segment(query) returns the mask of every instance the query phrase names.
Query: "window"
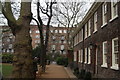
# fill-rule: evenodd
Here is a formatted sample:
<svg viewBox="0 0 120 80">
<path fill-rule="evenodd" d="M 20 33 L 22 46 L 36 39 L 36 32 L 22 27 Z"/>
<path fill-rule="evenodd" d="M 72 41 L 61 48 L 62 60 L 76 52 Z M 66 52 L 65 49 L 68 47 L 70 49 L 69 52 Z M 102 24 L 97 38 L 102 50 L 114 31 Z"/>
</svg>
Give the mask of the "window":
<svg viewBox="0 0 120 80">
<path fill-rule="evenodd" d="M 82 64 L 83 61 L 83 50 L 81 49 L 80 51 L 81 57 L 80 60 Z"/>
<path fill-rule="evenodd" d="M 35 40 L 35 43 L 40 43 L 40 40 Z"/>
<path fill-rule="evenodd" d="M 91 34 L 91 20 L 89 20 L 88 23 L 88 36 L 92 35 Z"/>
<path fill-rule="evenodd" d="M 61 40 L 64 40 L 65 38 L 65 36 L 61 36 Z"/>
<path fill-rule="evenodd" d="M 3 52 L 6 52 L 6 49 L 3 49 Z"/>
<path fill-rule="evenodd" d="M 63 42 L 66 43 L 66 41 Z"/>
<path fill-rule="evenodd" d="M 52 50 L 55 50 L 56 46 L 57 45 L 52 45 Z"/>
<path fill-rule="evenodd" d="M 101 66 L 103 67 L 107 67 L 107 41 L 106 41 L 104 42 L 103 43 L 103 64 Z"/>
<path fill-rule="evenodd" d="M 67 33 L 67 30 L 64 30 L 64 33 Z"/>
<path fill-rule="evenodd" d="M 55 40 L 56 38 L 57 37 L 53 36 L 52 39 Z"/>
<path fill-rule="evenodd" d="M 74 61 L 77 61 L 77 54 L 78 53 L 74 52 Z"/>
<path fill-rule="evenodd" d="M 53 30 L 51 30 L 51 33 L 53 33 Z"/>
<path fill-rule="evenodd" d="M 35 38 L 39 38 L 41 36 L 37 35 L 36 34 Z"/>
<path fill-rule="evenodd" d="M 32 33 L 30 29 L 29 33 Z"/>
<path fill-rule="evenodd" d="M 92 63 L 91 62 L 91 52 L 89 47 L 88 49 L 88 64 Z"/>
<path fill-rule="evenodd" d="M 64 50 L 64 45 L 61 45 L 61 50 Z"/>
<path fill-rule="evenodd" d="M 78 62 L 82 61 L 81 60 L 81 51 L 79 49 L 79 55 L 78 60 L 79 58 Z"/>
<path fill-rule="evenodd" d="M 58 33 L 58 30 L 55 30 L 55 33 Z"/>
<path fill-rule="evenodd" d="M 8 48 L 7 50 L 8 54 L 10 52 Z"/>
<path fill-rule="evenodd" d="M 97 31 L 97 12 L 95 12 L 94 15 L 94 32 L 93 33 Z"/>
<path fill-rule="evenodd" d="M 11 52 L 14 53 L 14 49 L 12 49 Z"/>
<path fill-rule="evenodd" d="M 110 68 L 118 70 L 119 69 L 118 64 L 119 60 L 118 62 L 118 38 L 114 38 L 113 40 L 112 38 L 112 67 Z"/>
<path fill-rule="evenodd" d="M 11 44 L 9 44 L 9 48 L 12 48 L 13 45 Z"/>
<path fill-rule="evenodd" d="M 85 62 L 83 63 L 87 63 L 87 48 L 85 48 Z"/>
<path fill-rule="evenodd" d="M 85 40 L 87 37 L 88 32 L 86 31 L 88 31 L 87 26 L 87 22 L 85 25 Z"/>
<path fill-rule="evenodd" d="M 36 33 L 39 33 L 39 30 L 36 30 Z"/>
<path fill-rule="evenodd" d="M 117 5 L 117 0 L 112 0 L 111 5 L 111 17 L 112 19 L 118 16 L 118 11 L 117 8 L 118 10 Z"/>
<path fill-rule="evenodd" d="M 62 33 L 62 30 L 59 30 L 59 33 Z"/>
<path fill-rule="evenodd" d="M 8 37 L 7 42 L 10 42 L 10 39 Z"/>
<path fill-rule="evenodd" d="M 107 3 L 105 3 L 107 2 L 103 3 L 102 8 L 102 23 L 103 25 L 107 24 Z M 103 27 L 103 26 L 102 25 L 102 27 Z"/>
</svg>

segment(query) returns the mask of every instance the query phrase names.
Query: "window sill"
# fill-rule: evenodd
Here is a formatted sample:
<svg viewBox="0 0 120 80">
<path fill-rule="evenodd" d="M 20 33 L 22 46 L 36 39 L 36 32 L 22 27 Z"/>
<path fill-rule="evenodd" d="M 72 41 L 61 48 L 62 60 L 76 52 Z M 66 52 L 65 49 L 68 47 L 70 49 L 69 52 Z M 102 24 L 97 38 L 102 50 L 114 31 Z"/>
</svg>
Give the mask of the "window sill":
<svg viewBox="0 0 120 80">
<path fill-rule="evenodd" d="M 115 17 L 109 20 L 109 22 L 110 22 L 114 21 L 117 17 L 118 19 L 118 15 L 115 16 Z"/>
<path fill-rule="evenodd" d="M 119 67 L 117 66 L 111 66 L 111 69 L 118 70 L 119 70 Z"/>
<path fill-rule="evenodd" d="M 97 31 L 96 29 L 93 33 L 95 34 Z"/>
<path fill-rule="evenodd" d="M 105 27 L 107 24 L 108 23 L 106 23 L 102 25 L 101 28 Z"/>
<path fill-rule="evenodd" d="M 91 64 L 89 61 L 88 64 Z"/>
<path fill-rule="evenodd" d="M 89 38 L 91 35 L 88 35 Z"/>
<path fill-rule="evenodd" d="M 104 64 L 100 66 L 103 67 L 107 68 L 108 67 L 107 64 Z"/>
<path fill-rule="evenodd" d="M 87 64 L 87 62 L 83 62 L 86 64 Z"/>
</svg>

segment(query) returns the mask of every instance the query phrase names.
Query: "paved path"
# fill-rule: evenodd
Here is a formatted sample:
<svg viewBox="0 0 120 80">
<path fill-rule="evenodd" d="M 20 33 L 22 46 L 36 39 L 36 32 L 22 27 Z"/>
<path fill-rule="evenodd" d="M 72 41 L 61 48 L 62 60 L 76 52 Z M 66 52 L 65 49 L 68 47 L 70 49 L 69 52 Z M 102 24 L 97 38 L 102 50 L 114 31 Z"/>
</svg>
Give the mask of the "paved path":
<svg viewBox="0 0 120 80">
<path fill-rule="evenodd" d="M 70 75 L 68 73 L 70 72 L 66 71 L 66 69 L 62 66 L 61 66 L 54 64 L 50 64 L 52 65 L 47 65 L 46 70 L 46 72 L 42 74 L 39 78 L 64 78 L 69 79 L 70 77 Z"/>
</svg>

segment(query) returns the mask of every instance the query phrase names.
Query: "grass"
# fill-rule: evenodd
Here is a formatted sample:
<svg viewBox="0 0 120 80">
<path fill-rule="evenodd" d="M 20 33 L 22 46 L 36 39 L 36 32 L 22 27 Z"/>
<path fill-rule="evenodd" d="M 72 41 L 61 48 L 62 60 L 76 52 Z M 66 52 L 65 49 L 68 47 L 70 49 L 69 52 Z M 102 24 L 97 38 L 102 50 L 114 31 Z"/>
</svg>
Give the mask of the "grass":
<svg viewBox="0 0 120 80">
<path fill-rule="evenodd" d="M 11 75 L 13 67 L 12 64 L 2 64 L 2 71 L 3 77 L 9 77 Z"/>
</svg>

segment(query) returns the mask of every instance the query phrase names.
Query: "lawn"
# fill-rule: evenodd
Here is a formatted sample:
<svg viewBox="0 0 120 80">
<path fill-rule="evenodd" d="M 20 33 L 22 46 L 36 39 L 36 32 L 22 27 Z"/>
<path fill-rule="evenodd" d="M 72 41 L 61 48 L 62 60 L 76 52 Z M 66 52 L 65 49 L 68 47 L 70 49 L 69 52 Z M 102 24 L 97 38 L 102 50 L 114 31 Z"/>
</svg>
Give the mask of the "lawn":
<svg viewBox="0 0 120 80">
<path fill-rule="evenodd" d="M 11 75 L 13 67 L 12 64 L 2 64 L 2 71 L 3 77 L 9 77 Z"/>
</svg>

